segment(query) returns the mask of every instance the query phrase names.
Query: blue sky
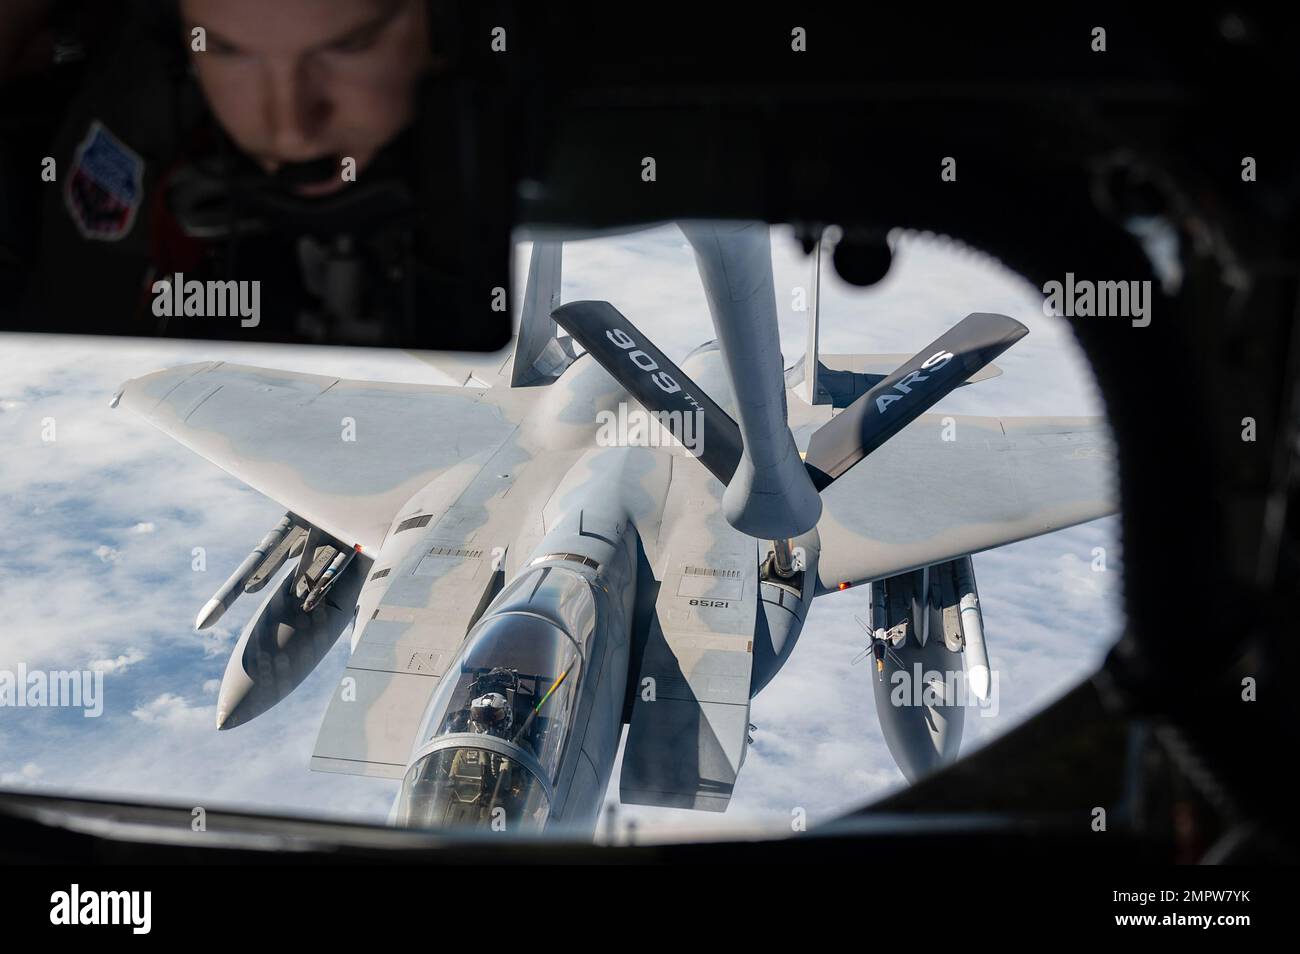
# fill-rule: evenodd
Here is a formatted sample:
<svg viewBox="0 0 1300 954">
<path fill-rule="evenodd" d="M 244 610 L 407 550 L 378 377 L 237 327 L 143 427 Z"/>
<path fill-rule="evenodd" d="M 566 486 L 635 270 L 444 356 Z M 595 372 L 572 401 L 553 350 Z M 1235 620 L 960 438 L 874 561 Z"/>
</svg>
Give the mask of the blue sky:
<svg viewBox="0 0 1300 954">
<path fill-rule="evenodd" d="M 377 820 L 386 817 L 397 783 L 309 772 L 307 765 L 321 716 L 346 662 L 347 638 L 290 698 L 244 727 L 219 734 L 213 727 L 216 693 L 228 654 L 259 600 L 241 600 L 211 631 L 193 632 L 194 613 L 284 511 L 129 414 L 108 408 L 121 382 L 160 367 L 214 359 L 354 378 L 444 384 L 448 380 L 427 363 L 403 352 L 0 335 L 0 602 L 6 617 L 0 669 L 103 669 L 106 687 L 105 714 L 94 720 L 68 709 L 0 709 L 0 787 L 21 787 Z M 789 829 L 792 812 L 802 808 L 812 824 L 904 784 L 877 727 L 869 667 L 849 665 L 865 642 L 853 615 L 867 616 L 866 587 L 819 599 L 789 664 L 753 703 L 751 721 L 759 726 L 729 810 L 721 815 L 623 806 L 617 814 L 643 834 Z M 882 283 L 865 291 L 823 278 L 822 351 L 911 353 L 972 311 L 1005 312 L 1028 325 L 1032 333 L 997 361 L 1005 374 L 949 395 L 937 410 L 996 415 L 1099 415 L 1103 408 L 1086 364 L 1063 321 L 1043 315 L 1038 291 L 978 252 L 932 236 L 900 235 L 894 268 Z M 1000 714 L 966 719 L 964 753 L 1005 731 L 1089 674 L 1120 633 L 1118 518 L 1109 518 L 976 556 L 975 563 L 991 658 L 1001 680 Z M 713 334 L 691 252 L 675 226 L 571 244 L 565 246 L 564 299 L 608 298 L 674 359 Z M 786 365 L 803 353 L 806 316 L 792 311 L 792 289 L 809 285 L 810 265 L 786 230 L 773 231 L 774 267 Z M 192 570 L 193 548 L 206 550 L 207 572 Z M 1096 546 L 1106 548 L 1106 572 L 1091 567 Z"/>
</svg>

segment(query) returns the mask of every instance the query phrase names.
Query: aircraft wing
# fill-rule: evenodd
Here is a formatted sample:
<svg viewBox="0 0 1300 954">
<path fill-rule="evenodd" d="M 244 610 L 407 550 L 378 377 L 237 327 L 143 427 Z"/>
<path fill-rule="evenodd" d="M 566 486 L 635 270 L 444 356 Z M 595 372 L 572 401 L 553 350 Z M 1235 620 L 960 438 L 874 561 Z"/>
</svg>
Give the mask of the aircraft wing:
<svg viewBox="0 0 1300 954">
<path fill-rule="evenodd" d="M 1117 512 L 1117 498 L 1111 485 L 1113 466 L 1109 433 L 1102 418 L 999 418 L 926 414 L 917 419 L 822 492 L 824 511 L 818 526 L 821 548 L 818 570 L 820 587 L 828 590 L 881 578 L 1046 533 Z"/>
<path fill-rule="evenodd" d="M 446 468 L 500 444 L 516 426 L 480 389 L 366 382 L 214 362 L 165 369 L 128 381 L 115 401 L 261 493 L 340 540 L 378 548 L 402 504 Z"/>
<path fill-rule="evenodd" d="M 409 355 L 447 375 L 461 387 L 490 387 L 504 379 L 508 381 L 516 339 L 512 339 L 508 346 L 496 352 L 484 353 L 472 352 L 422 351 L 407 351 Z"/>
</svg>

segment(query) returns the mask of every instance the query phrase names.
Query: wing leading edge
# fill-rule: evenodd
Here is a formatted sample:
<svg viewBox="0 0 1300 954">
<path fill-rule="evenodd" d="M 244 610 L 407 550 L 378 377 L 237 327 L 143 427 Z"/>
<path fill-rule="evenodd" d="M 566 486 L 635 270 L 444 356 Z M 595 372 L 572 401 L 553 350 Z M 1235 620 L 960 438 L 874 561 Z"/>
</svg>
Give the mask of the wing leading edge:
<svg viewBox="0 0 1300 954">
<path fill-rule="evenodd" d="M 115 402 L 141 416 L 169 436 L 310 523 L 341 540 L 377 548 L 403 503 L 447 468 L 497 447 L 516 426 L 479 389 L 365 382 L 213 362 L 160 370 L 128 381 Z"/>
</svg>

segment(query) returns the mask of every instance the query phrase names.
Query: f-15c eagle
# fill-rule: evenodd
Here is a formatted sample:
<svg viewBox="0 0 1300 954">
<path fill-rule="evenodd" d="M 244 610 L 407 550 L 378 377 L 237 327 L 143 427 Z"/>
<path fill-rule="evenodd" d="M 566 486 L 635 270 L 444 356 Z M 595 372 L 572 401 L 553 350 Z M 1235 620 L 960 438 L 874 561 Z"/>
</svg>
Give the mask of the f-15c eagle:
<svg viewBox="0 0 1300 954">
<path fill-rule="evenodd" d="M 218 696 L 217 728 L 242 726 L 292 692 L 352 625 L 350 663 L 324 714 L 310 768 L 402 780 L 392 819 L 406 826 L 593 830 L 627 725 L 618 796 L 626 803 L 724 811 L 746 756 L 751 701 L 787 661 L 817 599 L 869 582 L 878 715 L 889 749 L 910 780 L 957 756 L 965 702 L 941 691 L 899 704 L 889 689 L 913 668 L 965 674 L 977 698 L 988 694 L 989 668 L 970 554 L 1113 513 L 1108 439 L 1101 419 L 957 417 L 954 441 L 928 409 L 951 389 L 1000 373 L 989 362 L 1028 331 L 1007 316 L 973 313 L 915 355 L 819 354 L 815 286 L 806 355 L 782 369 L 768 232 L 764 225 L 686 223 L 717 335 L 676 366 L 607 301 L 560 304 L 560 245 L 535 243 L 515 347 L 506 356 L 434 355 L 430 359 L 463 383 L 448 387 L 354 381 L 219 363 L 187 365 L 134 378 L 114 400 L 288 510 L 198 616 L 205 628 L 242 592 L 269 591 L 232 653 Z M 651 416 L 673 440 L 611 440 L 604 422 L 630 408 Z"/>
</svg>

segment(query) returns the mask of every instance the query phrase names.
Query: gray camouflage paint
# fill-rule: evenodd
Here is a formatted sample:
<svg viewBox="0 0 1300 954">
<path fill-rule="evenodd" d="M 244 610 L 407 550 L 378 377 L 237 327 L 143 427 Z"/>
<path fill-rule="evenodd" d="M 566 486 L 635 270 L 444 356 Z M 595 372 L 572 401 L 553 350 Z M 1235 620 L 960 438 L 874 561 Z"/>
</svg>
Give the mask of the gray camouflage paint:
<svg viewBox="0 0 1300 954">
<path fill-rule="evenodd" d="M 361 382 L 216 363 L 169 369 L 127 382 L 119 403 L 346 546 L 361 544 L 369 565 L 358 599 L 351 660 L 323 721 L 311 767 L 316 770 L 398 778 L 410 763 L 430 695 L 493 596 L 537 557 L 554 551 L 592 555 L 585 530 L 638 543 L 657 589 L 645 632 L 627 632 L 632 616 L 614 612 L 598 687 L 603 699 L 565 749 L 557 823 L 592 826 L 617 753 L 624 699 L 631 701 L 631 721 L 622 769 L 621 796 L 626 802 L 724 810 L 744 760 L 750 698 L 773 678 L 795 645 L 813 596 L 1114 513 L 1107 434 L 1101 419 L 951 417 L 957 440 L 942 440 L 943 416 L 923 415 L 823 492 L 818 525 L 795 541 L 804 557 L 803 589 L 761 580 L 759 564 L 767 545 L 737 531 L 722 516 L 723 487 L 681 447 L 597 447 L 596 413 L 633 400 L 590 356 L 581 356 L 549 384 L 511 388 L 511 355 L 445 356 L 430 353 L 426 359 L 481 387 L 442 387 Z M 731 381 L 716 345 L 694 351 L 682 367 L 724 410 L 737 412 Z M 786 393 L 789 423 L 798 447 L 834 412 L 830 404 L 807 405 L 793 388 Z M 824 364 L 867 378 L 889 362 L 878 356 L 825 355 Z M 631 599 L 636 576 L 612 560 L 593 579 Z M 344 417 L 355 421 L 356 441 L 341 440 Z M 404 520 L 426 516 L 426 526 L 397 530 Z"/>
</svg>

